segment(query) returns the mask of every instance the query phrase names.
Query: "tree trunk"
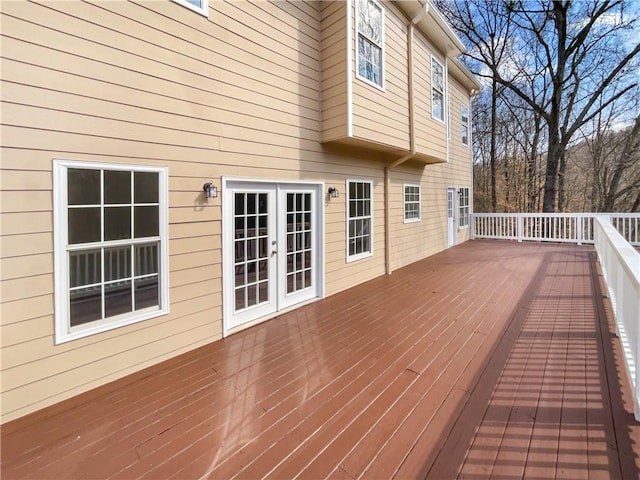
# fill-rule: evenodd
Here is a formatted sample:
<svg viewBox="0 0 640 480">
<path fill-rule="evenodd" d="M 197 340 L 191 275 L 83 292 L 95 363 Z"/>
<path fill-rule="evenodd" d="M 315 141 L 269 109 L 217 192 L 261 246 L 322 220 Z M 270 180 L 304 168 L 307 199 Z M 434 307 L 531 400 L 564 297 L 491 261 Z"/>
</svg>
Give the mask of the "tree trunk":
<svg viewBox="0 0 640 480">
<path fill-rule="evenodd" d="M 563 149 L 562 153 L 559 160 L 558 181 L 558 196 L 557 207 L 559 212 L 564 212 L 565 208 L 566 199 L 565 184 L 566 162 L 565 150 Z"/>
<path fill-rule="evenodd" d="M 493 80 L 492 85 L 491 110 L 491 126 L 490 165 L 491 187 L 491 206 L 493 214 L 497 212 L 496 174 L 496 164 L 497 120 L 497 84 L 494 78 Z"/>
<path fill-rule="evenodd" d="M 545 213 L 552 213 L 555 211 L 556 199 L 556 182 L 558 174 L 558 167 L 560 158 L 562 153 L 562 149 L 557 129 L 552 128 L 552 124 L 549 127 L 549 148 L 547 156 L 545 181 L 544 188 L 543 211 Z"/>
</svg>

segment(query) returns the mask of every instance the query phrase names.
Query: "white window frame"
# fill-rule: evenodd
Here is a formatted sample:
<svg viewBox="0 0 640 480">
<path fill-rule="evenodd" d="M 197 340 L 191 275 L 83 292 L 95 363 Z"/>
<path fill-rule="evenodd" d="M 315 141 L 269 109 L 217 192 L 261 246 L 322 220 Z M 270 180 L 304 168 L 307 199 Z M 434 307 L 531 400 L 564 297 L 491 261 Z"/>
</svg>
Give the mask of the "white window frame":
<svg viewBox="0 0 640 480">
<path fill-rule="evenodd" d="M 469 121 L 469 107 L 465 104 L 461 104 L 461 143 L 466 146 L 469 146 L 469 138 L 470 134 Z M 466 112 L 466 117 L 465 115 Z M 466 137 L 465 136 L 466 133 Z M 465 139 L 466 138 L 466 142 Z"/>
<path fill-rule="evenodd" d="M 356 77 L 366 83 L 374 87 L 384 91 L 385 87 L 385 12 L 384 6 L 376 0 L 361 0 L 363 1 L 370 2 L 376 5 L 381 10 L 381 44 L 379 45 L 363 33 L 361 33 L 358 27 L 359 11 L 359 6 L 360 0 L 355 0 L 355 28 L 356 32 L 355 39 L 355 65 Z M 380 70 L 380 85 L 364 76 L 359 73 L 359 51 L 358 44 L 360 35 L 375 46 L 380 49 L 380 57 L 381 61 Z"/>
<path fill-rule="evenodd" d="M 459 187 L 459 193 L 460 191 L 458 202 L 458 212 L 459 216 L 458 225 L 460 229 L 464 228 L 468 228 L 470 224 L 470 189 L 467 187 Z"/>
<path fill-rule="evenodd" d="M 431 111 L 432 118 L 440 122 L 445 123 L 445 119 L 447 118 L 447 109 L 446 105 L 447 101 L 446 94 L 446 72 L 444 64 L 438 60 L 435 56 L 431 55 L 431 102 L 432 106 Z M 436 63 L 441 67 L 442 73 L 442 90 L 436 89 L 434 79 L 434 63 Z M 434 92 L 439 92 L 442 97 L 442 119 L 434 115 L 435 106 L 434 97 Z"/>
<path fill-rule="evenodd" d="M 200 7 L 198 7 L 187 0 L 171 0 L 174 2 L 187 8 L 208 18 L 209 13 L 208 4 L 208 0 L 200 0 Z"/>
<path fill-rule="evenodd" d="M 372 180 L 364 179 L 347 179 L 345 184 L 346 188 L 346 192 L 345 196 L 346 202 L 346 236 L 346 262 L 348 263 L 373 256 L 374 247 L 373 243 L 374 237 L 374 189 Z M 359 220 L 361 219 L 369 219 L 370 223 L 369 236 L 369 251 L 350 255 L 349 250 L 350 237 L 349 232 L 349 224 L 350 220 Z M 350 185 L 353 183 L 364 183 L 369 184 L 370 190 L 370 196 L 369 200 L 370 204 L 369 215 L 350 217 Z"/>
<path fill-rule="evenodd" d="M 403 213 L 404 223 L 413 223 L 421 221 L 421 186 L 418 184 L 408 184 L 403 184 Z M 407 218 L 407 204 L 417 204 L 418 208 L 417 210 L 418 216 L 414 218 Z M 415 200 L 407 201 L 407 188 L 417 188 L 418 199 L 416 202 Z"/>
<path fill-rule="evenodd" d="M 53 159 L 54 229 L 55 311 L 55 343 L 58 344 L 74 340 L 167 314 L 169 313 L 168 257 L 168 169 L 164 167 L 157 167 L 89 162 Z M 68 246 L 68 170 L 73 169 L 114 170 L 133 172 L 151 172 L 158 173 L 158 209 L 159 233 L 157 237 L 146 237 L 140 240 L 133 239 L 129 242 L 121 241 L 102 241 Z M 159 243 L 158 281 L 159 285 L 159 306 L 144 309 L 71 327 L 70 323 L 68 254 L 70 251 L 104 247 L 140 243 L 144 243 L 152 238 Z M 100 222 L 105 222 L 103 216 Z M 100 283 L 104 286 L 104 279 Z"/>
</svg>

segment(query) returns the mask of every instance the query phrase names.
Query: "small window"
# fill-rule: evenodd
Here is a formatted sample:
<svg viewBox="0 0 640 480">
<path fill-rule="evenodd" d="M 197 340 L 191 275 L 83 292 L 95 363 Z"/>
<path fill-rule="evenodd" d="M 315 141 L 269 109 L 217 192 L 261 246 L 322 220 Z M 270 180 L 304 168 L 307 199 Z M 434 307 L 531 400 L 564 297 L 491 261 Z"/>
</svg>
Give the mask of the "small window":
<svg viewBox="0 0 640 480">
<path fill-rule="evenodd" d="M 373 185 L 371 181 L 355 180 L 347 180 L 348 201 L 347 212 L 347 261 L 352 261 L 371 256 L 373 252 L 372 236 L 373 226 L 373 206 L 372 202 L 373 194 Z"/>
<path fill-rule="evenodd" d="M 432 57 L 432 70 L 431 74 L 432 88 L 432 116 L 440 121 L 444 122 L 445 116 L 445 104 L 444 69 L 443 65 L 439 61 Z"/>
<path fill-rule="evenodd" d="M 56 276 L 55 280 L 56 302 L 56 342 L 60 343 L 168 313 L 167 222 L 167 174 L 164 168 L 99 164 L 55 160 L 54 165 L 54 219 Z"/>
<path fill-rule="evenodd" d="M 173 0 L 173 1 L 190 9 L 196 12 L 208 17 L 208 0 Z"/>
<path fill-rule="evenodd" d="M 421 217 L 420 204 L 421 201 L 420 196 L 420 186 L 416 185 L 404 184 L 404 223 L 408 223 L 420 221 Z"/>
<path fill-rule="evenodd" d="M 461 137 L 463 145 L 469 145 L 469 108 L 465 105 L 461 105 L 461 133 L 462 137 Z"/>
<path fill-rule="evenodd" d="M 469 202 L 469 188 L 465 187 L 459 189 L 459 199 L 460 197 L 459 206 L 459 224 L 460 228 L 469 226 L 470 209 Z"/>
<path fill-rule="evenodd" d="M 378 87 L 383 88 L 383 70 L 384 54 L 383 50 L 384 38 L 384 8 L 375 0 L 357 0 L 356 6 L 357 50 L 357 76 L 362 79 Z"/>
</svg>

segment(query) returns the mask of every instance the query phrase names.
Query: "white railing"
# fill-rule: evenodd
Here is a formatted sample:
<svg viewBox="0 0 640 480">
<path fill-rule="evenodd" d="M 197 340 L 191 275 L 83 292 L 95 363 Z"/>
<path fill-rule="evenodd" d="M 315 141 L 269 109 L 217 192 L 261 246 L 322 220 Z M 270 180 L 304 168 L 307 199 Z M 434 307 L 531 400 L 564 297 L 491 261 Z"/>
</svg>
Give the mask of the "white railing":
<svg viewBox="0 0 640 480">
<path fill-rule="evenodd" d="M 640 354 L 640 254 L 626 241 L 620 231 L 620 224 L 615 225 L 605 217 L 597 217 L 594 222 L 594 236 L 595 246 L 608 290 L 626 365 L 633 391 L 635 418 L 640 422 Z M 637 220 L 634 227 L 637 242 Z"/>
<path fill-rule="evenodd" d="M 537 213 L 473 213 L 472 218 L 472 238 L 506 239 L 520 241 L 541 241 L 586 244 L 594 244 L 594 217 L 598 216 L 607 219 L 629 243 L 635 246 L 640 246 L 640 213 L 606 213 L 602 214 L 586 213 L 553 213 L 549 214 Z"/>
</svg>

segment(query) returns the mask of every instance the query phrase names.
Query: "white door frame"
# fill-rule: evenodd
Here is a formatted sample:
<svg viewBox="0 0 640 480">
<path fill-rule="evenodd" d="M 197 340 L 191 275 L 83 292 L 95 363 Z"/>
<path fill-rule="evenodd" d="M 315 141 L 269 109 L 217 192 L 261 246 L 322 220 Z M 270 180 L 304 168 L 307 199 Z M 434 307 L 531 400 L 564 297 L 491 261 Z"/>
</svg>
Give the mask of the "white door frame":
<svg viewBox="0 0 640 480">
<path fill-rule="evenodd" d="M 447 247 L 453 247 L 457 242 L 457 203 L 456 199 L 457 195 L 457 187 L 447 187 L 446 207 L 447 227 Z"/>
<path fill-rule="evenodd" d="M 324 255 L 324 182 L 297 181 L 274 179 L 261 179 L 229 177 L 222 177 L 222 293 L 223 315 L 223 337 L 244 329 L 324 296 L 325 290 Z M 278 224 L 273 230 L 275 238 L 269 237 L 269 248 L 273 240 L 277 242 L 276 249 L 280 247 L 285 254 L 279 253 L 273 257 L 275 264 L 270 263 L 270 268 L 274 268 L 279 272 L 276 277 L 285 277 L 281 273 L 285 267 L 286 247 L 284 241 L 286 233 L 280 226 L 284 224 L 285 216 L 282 200 L 288 191 L 313 191 L 313 226 L 312 249 L 315 253 L 313 257 L 313 281 L 316 286 L 314 295 L 302 295 L 294 305 L 291 301 L 284 300 L 286 296 L 286 289 L 280 281 L 272 282 L 275 290 L 270 289 L 269 298 L 273 298 L 276 305 L 274 311 L 255 309 L 257 316 L 239 325 L 232 321 L 234 310 L 232 300 L 234 293 L 234 251 L 233 238 L 229 233 L 234 216 L 233 207 L 233 190 L 240 188 L 274 191 L 274 210 L 269 218 Z"/>
</svg>

